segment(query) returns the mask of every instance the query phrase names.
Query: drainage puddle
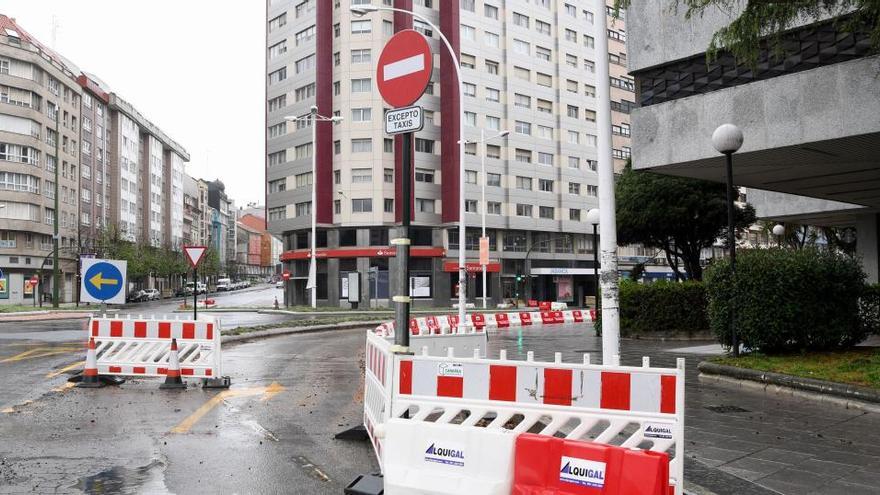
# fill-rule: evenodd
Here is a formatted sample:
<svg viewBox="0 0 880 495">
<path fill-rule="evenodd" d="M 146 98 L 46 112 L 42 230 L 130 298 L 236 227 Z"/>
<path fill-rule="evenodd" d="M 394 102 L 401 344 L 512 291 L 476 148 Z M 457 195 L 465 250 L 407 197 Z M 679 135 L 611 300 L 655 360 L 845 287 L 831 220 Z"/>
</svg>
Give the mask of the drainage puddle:
<svg viewBox="0 0 880 495">
<path fill-rule="evenodd" d="M 131 495 L 143 493 L 158 494 L 171 494 L 164 482 L 164 474 L 165 464 L 158 460 L 153 460 L 149 465 L 133 468 L 117 466 L 92 476 L 82 478 L 72 487 L 89 494 L 102 494 L 109 493 Z"/>
</svg>

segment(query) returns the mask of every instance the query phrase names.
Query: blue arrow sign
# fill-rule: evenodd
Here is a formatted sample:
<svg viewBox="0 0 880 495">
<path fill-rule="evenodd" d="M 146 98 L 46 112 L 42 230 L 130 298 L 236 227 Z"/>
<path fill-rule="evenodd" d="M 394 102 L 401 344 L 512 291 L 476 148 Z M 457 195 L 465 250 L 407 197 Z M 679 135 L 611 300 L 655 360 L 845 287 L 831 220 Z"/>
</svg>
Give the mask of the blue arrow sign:
<svg viewBox="0 0 880 495">
<path fill-rule="evenodd" d="M 118 295 L 124 288 L 124 277 L 118 268 L 111 263 L 103 262 L 99 262 L 90 266 L 85 273 L 83 277 L 83 284 L 86 291 L 91 297 L 100 301 L 108 301 Z"/>
</svg>

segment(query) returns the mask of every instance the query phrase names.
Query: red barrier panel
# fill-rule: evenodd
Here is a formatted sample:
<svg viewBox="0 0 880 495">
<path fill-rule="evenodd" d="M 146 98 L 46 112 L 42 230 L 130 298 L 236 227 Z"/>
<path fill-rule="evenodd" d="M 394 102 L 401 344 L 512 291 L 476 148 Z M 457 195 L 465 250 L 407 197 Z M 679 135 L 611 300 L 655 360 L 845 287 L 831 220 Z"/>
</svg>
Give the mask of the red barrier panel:
<svg viewBox="0 0 880 495">
<path fill-rule="evenodd" d="M 559 324 L 563 323 L 565 322 L 563 312 L 561 311 L 551 311 L 554 321 L 552 322 Z"/>
<path fill-rule="evenodd" d="M 573 319 L 574 317 L 574 322 L 579 323 L 584 321 L 582 312 L 579 310 L 573 310 L 572 313 Z"/>
<path fill-rule="evenodd" d="M 551 493 L 559 495 L 668 495 L 669 460 L 666 453 L 626 449 L 610 445 L 524 433 L 517 436 L 515 452 L 514 482 L 511 494 L 516 495 L 543 495 Z"/>
<path fill-rule="evenodd" d="M 414 318 L 409 320 L 409 325 L 411 335 L 419 335 L 420 333 L 418 322 Z"/>
<path fill-rule="evenodd" d="M 429 333 L 434 334 L 440 334 L 440 326 L 436 316 L 430 316 L 426 318 L 426 322 Z"/>
<path fill-rule="evenodd" d="M 498 313 L 495 315 L 496 323 L 498 328 L 506 328 L 510 326 L 509 319 L 507 313 Z"/>
<path fill-rule="evenodd" d="M 541 301 L 538 306 L 540 311 L 550 311 L 551 309 L 551 302 L 547 301 Z"/>
<path fill-rule="evenodd" d="M 526 303 L 528 303 L 528 307 L 538 307 L 538 301 L 536 300 L 531 299 Z"/>
<path fill-rule="evenodd" d="M 471 313 L 471 319 L 473 324 L 475 328 L 480 329 L 485 328 L 485 316 L 480 313 Z"/>
<path fill-rule="evenodd" d="M 532 325 L 531 314 L 528 312 L 522 312 L 521 311 L 520 316 L 521 325 L 524 326 Z"/>
<path fill-rule="evenodd" d="M 552 324 L 556 323 L 552 312 L 548 311 L 541 311 L 540 316 L 541 314 L 541 319 L 543 324 Z"/>
</svg>

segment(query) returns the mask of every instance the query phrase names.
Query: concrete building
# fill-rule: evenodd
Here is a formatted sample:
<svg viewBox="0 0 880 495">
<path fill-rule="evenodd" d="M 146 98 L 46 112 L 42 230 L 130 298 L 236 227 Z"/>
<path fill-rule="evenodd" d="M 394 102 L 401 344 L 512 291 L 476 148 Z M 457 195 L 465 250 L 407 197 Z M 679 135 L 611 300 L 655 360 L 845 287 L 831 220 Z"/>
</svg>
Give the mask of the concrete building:
<svg viewBox="0 0 880 495">
<path fill-rule="evenodd" d="M 208 187 L 205 181 L 185 175 L 184 179 L 183 206 L 183 243 L 189 245 L 208 245 L 209 230 L 208 225 L 209 216 L 208 207 Z"/>
<path fill-rule="evenodd" d="M 75 293 L 77 225 L 79 216 L 80 146 L 80 102 L 82 91 L 77 81 L 78 75 L 64 59 L 31 36 L 11 18 L 0 15 L 0 272 L 0 304 L 33 303 L 37 289 L 28 281 L 42 269 L 43 281 L 38 290 L 44 294 L 52 294 L 53 232 L 55 220 L 59 219 L 59 248 L 61 279 L 59 293 L 61 301 L 71 301 Z M 56 169 L 58 169 L 58 208 L 55 204 Z"/>
<path fill-rule="evenodd" d="M 81 135 L 80 166 L 80 207 L 78 223 L 78 244 L 82 253 L 95 253 L 102 229 L 108 224 L 110 217 L 110 204 L 105 200 L 107 196 L 109 160 L 108 144 L 110 137 L 110 115 L 109 104 L 110 96 L 105 87 L 97 78 L 83 73 L 77 77 L 78 84 L 82 87 L 80 137 Z"/>
<path fill-rule="evenodd" d="M 458 282 L 458 250 L 462 242 L 467 250 L 470 300 L 482 296 L 477 253 L 482 212 L 486 213 L 490 252 L 487 296 L 491 305 L 526 294 L 580 304 L 593 291 L 592 226 L 585 223 L 587 210 L 597 205 L 595 58 L 607 56 L 614 62 L 611 81 L 615 112 L 614 155 L 619 169 L 629 154 L 628 113 L 633 104 L 633 82 L 625 74 L 625 31 L 621 20 L 596 27 L 590 5 L 580 0 L 543 0 L 536 2 L 387 0 L 383 3 L 425 15 L 443 31 L 460 57 L 464 82 L 464 122 L 460 119 L 458 88 L 449 56 L 431 27 L 405 14 L 378 13 L 355 19 L 348 8 L 352 2 L 267 0 L 267 209 L 270 231 L 282 237 L 286 250 L 281 259 L 293 274 L 291 304 L 307 302 L 309 227 L 313 211 L 318 221 L 318 304 L 345 306 L 342 282 L 349 272 L 375 273 L 371 282 L 363 281 L 361 299 L 386 304 L 389 297 L 389 240 L 402 208 L 399 166 L 402 142 L 383 133 L 383 103 L 375 83 L 376 61 L 386 40 L 397 31 L 411 27 L 426 35 L 435 55 L 432 82 L 419 102 L 426 110 L 426 126 L 414 138 L 415 156 L 411 276 L 420 289 L 413 294 L 417 305 L 450 305 Z M 459 163 L 456 143 L 463 124 L 467 140 L 479 141 L 481 128 L 490 136 L 509 129 L 509 138 L 466 147 L 466 239 L 459 240 Z M 322 115 L 340 115 L 346 119 L 339 125 L 318 123 L 316 143 L 312 143 L 310 123 L 285 121 L 285 116 L 306 116 L 314 104 Z M 610 36 L 609 54 L 595 54 L 595 36 Z M 480 155 L 486 153 L 486 177 L 480 172 Z M 482 181 L 487 183 L 486 202 L 479 200 Z M 311 175 L 312 153 L 317 157 L 317 177 Z M 517 275 L 530 275 L 526 285 L 516 283 Z M 310 204 L 313 184 L 317 191 L 317 205 Z"/>
<path fill-rule="evenodd" d="M 225 186 L 219 179 L 208 183 L 208 204 L 211 209 L 210 230 L 211 245 L 218 253 L 222 273 L 228 275 L 233 271 L 236 258 L 236 213 L 234 202 L 226 195 Z"/>
<path fill-rule="evenodd" d="M 707 64 L 705 51 L 715 30 L 731 22 L 739 13 L 712 9 L 690 21 L 670 10 L 665 0 L 634 0 L 628 12 L 630 54 L 629 68 L 636 80 L 638 108 L 632 112 L 634 168 L 724 182 L 724 159 L 711 147 L 711 133 L 722 123 L 734 123 L 744 131 L 744 145 L 734 157 L 734 182 L 748 189 L 748 198 L 761 218 L 815 225 L 856 226 L 857 247 L 870 281 L 878 281 L 878 209 L 880 202 L 880 111 L 879 56 L 871 53 L 869 25 L 847 33 L 835 19 L 804 19 L 785 36 L 786 52 L 780 58 L 763 51 L 754 71 L 737 65 L 730 55 L 722 53 L 716 62 Z"/>
</svg>

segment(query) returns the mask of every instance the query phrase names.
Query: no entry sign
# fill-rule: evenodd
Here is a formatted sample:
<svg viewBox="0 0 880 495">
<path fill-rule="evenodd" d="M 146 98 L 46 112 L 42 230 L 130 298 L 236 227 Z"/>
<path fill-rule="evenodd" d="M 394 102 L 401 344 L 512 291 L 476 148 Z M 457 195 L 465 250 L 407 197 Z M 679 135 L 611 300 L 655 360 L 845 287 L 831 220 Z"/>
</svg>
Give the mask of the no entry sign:
<svg viewBox="0 0 880 495">
<path fill-rule="evenodd" d="M 414 30 L 403 30 L 394 35 L 386 44 L 378 60 L 377 75 L 378 88 L 381 95 L 386 102 L 393 107 L 402 107 L 413 104 L 424 92 L 431 78 L 433 60 L 429 44 L 422 34 Z"/>
</svg>

